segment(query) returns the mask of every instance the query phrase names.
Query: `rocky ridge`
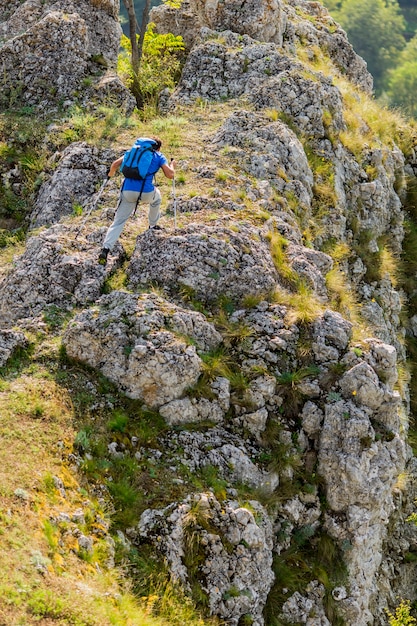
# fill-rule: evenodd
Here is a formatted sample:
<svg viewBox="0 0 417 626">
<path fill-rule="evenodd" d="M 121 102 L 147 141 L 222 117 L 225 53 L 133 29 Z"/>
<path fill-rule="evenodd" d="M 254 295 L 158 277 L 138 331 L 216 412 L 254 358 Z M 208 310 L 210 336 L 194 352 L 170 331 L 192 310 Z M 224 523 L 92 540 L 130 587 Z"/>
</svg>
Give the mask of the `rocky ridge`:
<svg viewBox="0 0 417 626">
<path fill-rule="evenodd" d="M 118 77 L 116 71 L 117 59 L 121 30 L 118 20 L 119 0 L 59 1 L 28 0 L 16 3 L 3 0 L 0 4 L 0 58 L 3 70 L 3 88 L 0 102 L 2 107 L 14 106 L 18 103 L 27 107 L 35 107 L 39 113 L 63 106 L 69 108 L 77 104 L 87 107 L 91 101 L 117 105 L 130 114 L 135 106 L 135 101 Z"/>
<path fill-rule="evenodd" d="M 154 449 L 135 450 L 133 443 L 112 442 L 107 456 L 150 458 L 155 466 L 168 464 L 177 481 L 186 472 L 197 474 L 211 468 L 226 485 L 221 497 L 212 490 L 194 491 L 161 507 L 146 508 L 134 526 L 124 529 L 125 540 L 140 549 L 147 545 L 168 562 L 171 575 L 191 593 L 198 584 L 209 613 L 234 626 L 268 624 L 271 616 L 267 598 L 278 592 L 281 601 L 273 616 L 286 624 L 331 625 L 387 625 L 386 606 L 394 607 L 400 594 L 416 599 L 412 582 L 416 567 L 404 558 L 417 544 L 417 533 L 405 521 L 412 510 L 414 465 L 407 439 L 408 394 L 398 383 L 398 366 L 405 361 L 404 328 L 400 319 L 402 296 L 389 272 L 373 272 L 388 238 L 390 253 L 400 254 L 403 237 L 405 179 L 413 170 L 414 152 L 405 154 L 393 142 L 374 141 L 355 153 L 343 138 L 349 125 L 342 73 L 367 94 L 373 84 L 363 61 L 356 56 L 344 34 L 318 2 L 251 2 L 183 1 L 180 10 L 160 6 L 151 13 L 158 29 L 185 35 L 189 52 L 178 88 L 163 101 L 164 112 L 185 111 L 195 103 L 234 99 L 233 110 L 209 136 L 204 176 L 215 176 L 209 165 L 226 149 L 234 174 L 216 194 L 186 198 L 187 220 L 178 228 L 140 234 L 126 266 L 123 246 L 119 243 L 106 269 L 96 264 L 97 248 L 103 237 L 106 212 L 90 221 L 82 238 L 75 240 L 69 205 L 62 202 L 61 180 L 71 178 L 74 198 L 84 207 L 110 153 L 76 142 L 56 157 L 56 167 L 41 187 L 31 219 L 32 228 L 49 226 L 29 236 L 25 251 L 1 279 L 2 333 L 0 351 L 5 363 L 13 348 L 25 345 L 25 331 L 41 323 L 42 312 L 54 306 L 72 316 L 61 338 L 68 356 L 102 373 L 125 395 L 160 413 L 168 426 Z M 359 300 L 361 317 L 368 332 L 357 340 L 358 323 L 350 307 L 339 307 L 329 278 L 337 272 L 346 292 Z M 311 568 L 299 591 L 290 588 L 278 573 L 293 553 Z M 331 61 L 332 75 L 315 68 L 296 53 L 304 45 L 312 61 L 325 51 Z M 105 283 L 121 267 L 126 268 L 126 290 L 115 289 L 103 295 Z M 208 355 L 227 354 L 227 367 L 207 369 Z M 304 291 L 315 313 L 308 316 L 296 296 Z M 407 491 L 399 487 L 398 477 L 408 471 L 411 477 Z M 7 17 L 7 24 L 18 24 L 19 8 Z M 319 561 L 326 544 L 334 559 Z M 198 554 L 198 568 L 187 558 L 189 552 Z M 347 251 L 340 257 L 334 252 L 338 243 Z M 117 201 L 114 188 L 104 202 Z M 239 490 L 243 484 L 250 496 L 244 500 Z M 71 23 L 80 24 L 76 5 Z M 200 176 L 200 162 L 189 167 Z M 232 193 L 243 189 L 239 203 Z M 215 220 L 206 218 L 215 209 Z"/>
</svg>

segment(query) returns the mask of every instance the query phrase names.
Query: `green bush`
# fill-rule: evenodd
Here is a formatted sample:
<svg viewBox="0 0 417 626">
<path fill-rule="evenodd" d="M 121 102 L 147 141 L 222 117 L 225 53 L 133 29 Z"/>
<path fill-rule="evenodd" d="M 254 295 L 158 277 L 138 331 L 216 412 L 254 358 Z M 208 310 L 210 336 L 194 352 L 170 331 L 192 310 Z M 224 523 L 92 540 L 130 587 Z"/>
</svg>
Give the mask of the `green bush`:
<svg viewBox="0 0 417 626">
<path fill-rule="evenodd" d="M 122 52 L 119 56 L 118 71 L 124 79 L 135 97 L 139 108 L 143 109 L 147 107 L 156 111 L 160 92 L 167 88 L 172 90 L 180 75 L 182 56 L 184 45 L 182 37 L 171 34 L 157 34 L 154 29 L 155 25 L 150 22 L 146 32 L 143 45 L 143 51 L 138 72 L 135 75 L 131 61 L 131 43 L 128 37 L 122 36 L 121 44 Z"/>
</svg>

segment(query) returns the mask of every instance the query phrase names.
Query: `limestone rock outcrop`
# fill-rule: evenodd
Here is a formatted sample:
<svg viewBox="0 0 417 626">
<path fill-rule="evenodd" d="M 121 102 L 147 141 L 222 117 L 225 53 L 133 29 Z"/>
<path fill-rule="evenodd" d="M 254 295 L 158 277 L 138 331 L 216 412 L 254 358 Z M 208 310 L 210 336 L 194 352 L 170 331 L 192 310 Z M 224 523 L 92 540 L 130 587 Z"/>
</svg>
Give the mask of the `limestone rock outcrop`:
<svg viewBox="0 0 417 626">
<path fill-rule="evenodd" d="M 190 226 L 183 233 L 167 237 L 162 234 L 154 236 L 153 232 L 138 238 L 136 248 L 131 260 L 128 273 L 131 286 L 136 287 L 156 282 L 179 291 L 189 289 L 198 299 L 214 302 L 220 295 L 225 295 L 238 302 L 248 295 L 266 295 L 285 281 L 273 263 L 268 237 L 274 230 L 274 221 L 262 231 L 255 232 L 252 226 L 236 223 L 233 228 Z M 289 249 L 289 261 L 294 270 L 306 279 L 319 296 L 326 298 L 324 275 L 332 265 L 331 259 L 323 254 L 314 252 L 300 246 L 292 248 L 293 257 Z"/>
<path fill-rule="evenodd" d="M 142 515 L 135 534 L 135 540 L 140 546 L 140 538 L 153 542 L 156 550 L 162 552 L 176 578 L 186 586 L 190 586 L 189 573 L 184 563 L 191 542 L 197 543 L 202 555 L 201 574 L 210 612 L 221 617 L 229 624 L 236 626 L 247 615 L 255 626 L 264 626 L 262 611 L 274 578 L 272 570 L 272 527 L 266 511 L 254 500 L 245 508 L 235 501 L 218 502 L 214 496 L 205 494 L 196 494 L 185 501 L 162 510 L 147 510 Z"/>
<path fill-rule="evenodd" d="M 118 20 L 119 0 L 55 1 L 28 0 L 14 4 L 3 0 L 0 6 L 0 60 L 2 68 L 3 83 L 0 106 L 5 107 L 11 102 L 19 102 L 22 106 L 33 107 L 47 111 L 55 108 L 65 100 L 67 106 L 79 101 L 86 106 L 93 99 L 110 101 L 114 93 L 113 102 L 119 100 L 119 105 L 127 112 L 131 112 L 135 105 L 134 100 L 115 73 L 121 30 Z M 105 73 L 107 67 L 107 78 L 105 83 L 96 77 Z M 93 83 L 87 88 L 87 81 Z"/>
<path fill-rule="evenodd" d="M 158 31 L 184 35 L 188 49 L 179 85 L 164 98 L 162 111 L 179 112 L 205 136 L 204 164 L 191 157 L 181 164 L 197 186 L 178 200 L 179 225 L 167 221 L 163 230 L 129 231 L 129 246 L 122 237 L 104 267 L 97 264 L 97 252 L 118 199 L 114 180 L 106 189 L 104 211 L 95 213 L 78 238 L 74 204 L 86 211 L 114 153 L 79 141 L 50 157 L 36 200 L 24 249 L 0 275 L 0 367 L 19 348 L 27 347 L 24 331 L 33 326 L 45 332 L 44 317 L 53 309 L 72 319 L 58 333 L 68 358 L 109 379 L 123 401 L 131 400 L 162 423 L 161 433 L 139 447 L 123 432 L 105 447 L 105 461 L 123 460 L 160 470 L 175 486 L 169 499 L 147 502 L 125 535 L 136 548 L 147 547 L 168 564 L 170 575 L 190 593 L 198 589 L 208 613 L 233 626 L 267 626 L 268 611 L 283 623 L 328 626 L 342 618 L 347 626 L 387 626 L 386 607 L 394 608 L 398 592 L 416 600 L 415 563 L 406 554 L 417 552 L 417 530 L 406 521 L 412 511 L 417 471 L 407 439 L 410 398 L 400 371 L 407 359 L 402 311 L 403 296 L 389 267 L 389 259 L 401 256 L 404 233 L 404 182 L 417 173 L 416 156 L 407 157 L 393 141 L 374 131 L 356 107 L 353 112 L 358 129 L 373 138 L 360 146 L 352 128 L 346 82 L 359 102 L 370 94 L 373 81 L 343 32 L 320 3 L 303 0 L 184 0 L 178 10 L 164 4 L 151 12 Z M 117 1 L 26 2 L 0 2 L 0 59 L 6 71 L 5 102 L 23 66 L 22 103 L 54 109 L 59 100 L 72 104 L 81 84 L 104 63 L 114 69 L 120 32 Z M 51 44 L 42 68 L 30 51 L 46 36 Z M 111 71 L 98 76 L 91 89 L 113 90 Z M 218 181 L 218 162 L 226 155 L 232 173 Z M 123 110 L 132 110 L 130 96 L 115 86 Z M 205 126 L 211 105 L 216 112 L 216 124 Z M 326 60 L 328 73 L 317 69 L 313 60 Z M 292 565 L 298 576 L 296 586 L 286 574 Z M 92 93 L 88 87 L 80 99 L 87 106 Z M 82 468 L 82 445 L 73 458 Z M 402 486 L 400 477 L 408 472 L 410 486 Z M 279 596 L 278 608 L 267 603 Z"/>
<path fill-rule="evenodd" d="M 70 324 L 63 339 L 68 355 L 98 369 L 121 388 L 129 397 L 143 399 L 150 407 L 160 407 L 183 395 L 186 389 L 197 382 L 202 368 L 201 361 L 191 340 L 195 341 L 201 350 L 209 350 L 220 343 L 222 337 L 204 319 L 201 314 L 189 312 L 150 295 L 139 299 L 132 295 L 115 292 L 98 301 L 98 310 L 93 308 L 82 313 Z"/>
<path fill-rule="evenodd" d="M 8 328 L 17 324 L 30 324 L 52 306 L 67 310 L 77 304 L 82 305 L 96 300 L 100 295 L 106 276 L 106 271 L 96 263 L 96 250 L 104 235 L 103 230 L 90 233 L 87 238 L 79 242 L 74 241 L 75 231 L 63 225 L 57 225 L 28 239 L 25 251 L 16 261 L 9 273 L 3 276 L 0 282 L 2 326 Z M 123 253 L 120 243 L 115 250 L 114 265 L 118 265 L 123 257 Z"/>
<path fill-rule="evenodd" d="M 92 201 L 96 199 L 94 195 L 98 184 L 104 180 L 108 172 L 111 162 L 116 158 L 114 152 L 109 150 L 100 150 L 83 142 L 75 142 L 63 150 L 62 154 L 53 156 L 50 163 L 52 171 L 50 177 L 41 185 L 31 216 L 31 228 L 54 224 L 64 217 L 72 214 L 75 206 L 88 210 Z"/>
<path fill-rule="evenodd" d="M 178 12 L 167 5 L 154 8 L 151 13 L 151 18 L 160 32 L 170 32 L 184 36 L 186 43 L 190 48 L 199 43 L 200 37 L 205 37 L 204 28 L 224 35 L 224 31 L 231 31 L 243 36 L 243 42 L 247 36 L 260 42 L 277 44 L 285 51 L 293 52 L 297 43 L 325 48 L 339 70 L 367 91 L 372 91 L 372 77 L 367 71 L 365 61 L 355 53 L 344 32 L 334 21 L 321 3 L 299 0 L 287 2 L 276 0 L 269 2 L 258 2 L 254 1 L 242 3 L 238 0 L 200 0 L 196 1 L 184 0 Z"/>
</svg>

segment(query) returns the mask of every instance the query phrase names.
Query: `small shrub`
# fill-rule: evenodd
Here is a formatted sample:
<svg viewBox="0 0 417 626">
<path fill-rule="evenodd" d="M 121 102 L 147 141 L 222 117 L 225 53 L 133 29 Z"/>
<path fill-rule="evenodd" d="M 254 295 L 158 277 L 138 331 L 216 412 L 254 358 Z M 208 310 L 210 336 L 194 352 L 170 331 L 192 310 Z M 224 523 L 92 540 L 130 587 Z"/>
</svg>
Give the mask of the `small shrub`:
<svg viewBox="0 0 417 626">
<path fill-rule="evenodd" d="M 34 592 L 33 593 L 27 604 L 29 609 L 34 616 L 41 618 L 59 619 L 65 617 L 65 603 L 61 598 L 57 597 L 55 593 L 49 590 L 40 589 Z"/>
<path fill-rule="evenodd" d="M 409 600 L 402 600 L 400 604 L 395 611 L 395 615 L 387 610 L 387 614 L 389 619 L 389 626 L 408 626 L 417 623 L 417 620 L 410 614 L 411 608 Z"/>
<path fill-rule="evenodd" d="M 229 179 L 231 175 L 228 171 L 220 169 L 216 171 L 215 176 L 216 181 L 220 182 L 224 182 L 228 180 Z"/>
<path fill-rule="evenodd" d="M 227 311 L 221 310 L 215 319 L 215 325 L 221 333 L 224 341 L 227 346 L 235 346 L 253 335 L 253 329 L 244 322 L 240 320 L 238 321 L 231 321 L 226 312 Z"/>
<path fill-rule="evenodd" d="M 295 324 L 306 325 L 314 321 L 323 312 L 323 305 L 317 299 L 308 286 L 301 280 L 297 292 L 293 293 L 288 292 L 281 289 L 276 289 L 270 296 L 270 300 L 275 303 L 284 305 L 288 307 L 288 311 L 286 321 L 290 324 Z"/>
<path fill-rule="evenodd" d="M 129 416 L 122 410 L 117 409 L 113 411 L 111 418 L 107 425 L 109 430 L 113 432 L 118 432 L 123 433 L 126 431 L 129 420 Z"/>
<path fill-rule="evenodd" d="M 267 238 L 270 243 L 271 254 L 275 267 L 282 278 L 286 280 L 289 285 L 295 285 L 298 279 L 298 275 L 289 265 L 286 253 L 286 249 L 289 241 L 278 232 L 267 233 Z"/>
<path fill-rule="evenodd" d="M 91 428 L 88 427 L 79 431 L 76 435 L 74 442 L 74 447 L 82 453 L 84 453 L 90 449 L 91 445 Z"/>
</svg>

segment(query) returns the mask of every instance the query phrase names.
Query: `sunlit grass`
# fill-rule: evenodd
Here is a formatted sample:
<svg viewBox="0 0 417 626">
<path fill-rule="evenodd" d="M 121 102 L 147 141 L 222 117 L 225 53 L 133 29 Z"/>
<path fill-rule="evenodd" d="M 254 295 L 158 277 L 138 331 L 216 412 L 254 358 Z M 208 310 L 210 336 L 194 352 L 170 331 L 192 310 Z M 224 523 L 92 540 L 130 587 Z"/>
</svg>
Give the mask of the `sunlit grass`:
<svg viewBox="0 0 417 626">
<path fill-rule="evenodd" d="M 323 313 L 324 309 L 323 305 L 319 302 L 309 287 L 305 283 L 301 282 L 298 286 L 296 293 L 277 288 L 271 296 L 272 302 L 284 305 L 288 308 L 286 319 L 287 323 L 292 324 L 308 324 L 313 322 Z"/>
</svg>

